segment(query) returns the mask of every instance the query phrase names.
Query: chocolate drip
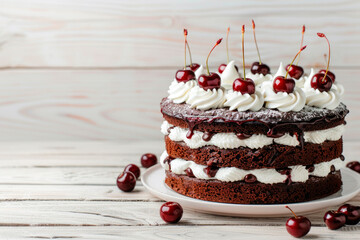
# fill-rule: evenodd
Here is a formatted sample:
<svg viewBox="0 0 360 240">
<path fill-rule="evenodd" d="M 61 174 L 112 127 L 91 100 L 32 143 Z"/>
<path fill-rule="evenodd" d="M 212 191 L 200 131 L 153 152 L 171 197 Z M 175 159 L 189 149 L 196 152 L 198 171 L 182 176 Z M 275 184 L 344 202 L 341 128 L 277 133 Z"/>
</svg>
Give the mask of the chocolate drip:
<svg viewBox="0 0 360 240">
<path fill-rule="evenodd" d="M 167 129 L 168 134 L 170 134 L 171 130 L 174 129 L 174 126 L 172 126 Z"/>
<path fill-rule="evenodd" d="M 291 173 L 292 169 L 288 168 L 283 168 L 279 169 L 276 169 L 276 172 L 277 170 L 280 174 L 284 175 L 288 176 L 287 177 L 284 182 L 285 184 L 290 185 L 292 182 L 291 177 Z"/>
<path fill-rule="evenodd" d="M 249 134 L 241 133 L 237 133 L 236 136 L 241 140 L 243 140 L 251 137 L 251 135 Z"/>
<path fill-rule="evenodd" d="M 335 171 L 336 170 L 334 165 L 331 165 L 330 169 L 330 173 L 334 173 Z"/>
<path fill-rule="evenodd" d="M 313 164 L 311 165 L 307 165 L 306 168 L 307 169 L 309 173 L 313 172 L 315 168 Z"/>
<path fill-rule="evenodd" d="M 278 133 L 274 134 L 273 132 L 268 132 L 267 135 L 268 137 L 275 138 L 279 138 L 285 135 L 285 133 Z"/>
<path fill-rule="evenodd" d="M 245 174 L 244 181 L 247 183 L 253 183 L 257 181 L 257 179 L 255 175 L 251 174 L 247 174 L 246 176 Z"/>
<path fill-rule="evenodd" d="M 214 167 L 206 167 L 205 169 L 204 167 L 204 172 L 210 177 L 215 177 L 216 174 L 218 170 L 218 168 Z"/>
<path fill-rule="evenodd" d="M 164 164 L 168 164 L 169 168 L 170 172 L 171 171 L 171 167 L 170 162 L 176 158 L 174 158 L 169 156 L 165 158 L 163 162 Z"/>
<path fill-rule="evenodd" d="M 207 166 L 212 167 L 216 167 L 216 165 L 217 165 L 219 161 L 218 158 L 213 158 L 215 157 L 211 158 L 207 161 Z"/>
<path fill-rule="evenodd" d="M 189 177 L 190 177 L 194 178 L 195 176 L 192 171 L 191 168 L 187 168 L 185 171 L 186 175 Z"/>
<path fill-rule="evenodd" d="M 215 133 L 205 132 L 202 137 L 203 140 L 207 142 L 211 140 L 211 139 L 214 134 Z"/>
<path fill-rule="evenodd" d="M 340 158 L 341 161 L 345 161 L 345 159 L 344 155 L 341 155 Z"/>
<path fill-rule="evenodd" d="M 186 137 L 189 139 L 191 139 L 194 133 L 194 131 L 195 127 L 201 122 L 196 122 L 198 121 L 193 122 L 187 121 L 189 131 L 188 129 L 188 131 Z"/>
</svg>

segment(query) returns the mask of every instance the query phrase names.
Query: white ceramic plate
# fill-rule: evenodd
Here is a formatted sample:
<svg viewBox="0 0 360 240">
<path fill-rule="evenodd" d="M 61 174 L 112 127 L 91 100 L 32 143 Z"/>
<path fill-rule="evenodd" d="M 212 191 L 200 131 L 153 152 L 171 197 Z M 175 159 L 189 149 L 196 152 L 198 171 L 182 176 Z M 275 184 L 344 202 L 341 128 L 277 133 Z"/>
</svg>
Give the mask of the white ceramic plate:
<svg viewBox="0 0 360 240">
<path fill-rule="evenodd" d="M 357 173 L 349 169 L 341 169 L 343 184 L 342 189 L 338 192 L 328 197 L 308 202 L 284 204 L 270 204 L 266 205 L 254 204 L 234 204 L 213 202 L 195 199 L 180 194 L 172 190 L 164 184 L 165 174 L 164 169 L 158 164 L 148 169 L 142 176 L 142 183 L 152 194 L 166 201 L 174 201 L 180 203 L 183 208 L 206 213 L 230 216 L 257 217 L 264 216 L 262 217 L 289 216 L 289 210 L 285 208 L 286 205 L 290 206 L 295 212 L 299 213 L 310 212 L 333 206 L 338 206 L 356 196 L 360 191 L 360 175 Z"/>
</svg>

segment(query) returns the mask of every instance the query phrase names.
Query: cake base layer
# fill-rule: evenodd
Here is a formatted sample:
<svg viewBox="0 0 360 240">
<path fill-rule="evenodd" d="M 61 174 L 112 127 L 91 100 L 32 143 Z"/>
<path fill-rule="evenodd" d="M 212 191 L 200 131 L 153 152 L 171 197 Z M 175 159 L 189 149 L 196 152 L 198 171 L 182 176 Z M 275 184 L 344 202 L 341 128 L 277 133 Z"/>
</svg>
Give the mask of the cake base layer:
<svg viewBox="0 0 360 240">
<path fill-rule="evenodd" d="M 292 203 L 310 201 L 328 196 L 340 190 L 342 184 L 340 171 L 337 171 L 325 177 L 311 177 L 304 183 L 297 182 L 288 185 L 284 183 L 274 184 L 255 183 L 235 182 L 223 182 L 216 180 L 205 180 L 189 177 L 185 175 L 178 175 L 166 170 L 166 177 L 165 182 L 170 188 L 179 193 L 186 196 L 207 201 L 242 204 L 271 204 Z"/>
<path fill-rule="evenodd" d="M 297 147 L 287 146 L 276 144 L 271 145 L 258 149 L 252 149 L 243 147 L 232 149 L 221 149 L 214 146 L 210 146 L 194 149 L 189 148 L 184 142 L 177 142 L 173 141 L 167 136 L 165 136 L 166 152 L 173 158 L 179 158 L 192 161 L 198 164 L 216 167 L 237 167 L 244 170 L 266 168 L 283 168 L 295 165 L 310 165 L 328 161 L 340 157 L 343 149 L 342 143 L 342 139 L 335 141 L 325 141 L 324 143 L 320 144 L 305 143 L 303 148 Z"/>
</svg>

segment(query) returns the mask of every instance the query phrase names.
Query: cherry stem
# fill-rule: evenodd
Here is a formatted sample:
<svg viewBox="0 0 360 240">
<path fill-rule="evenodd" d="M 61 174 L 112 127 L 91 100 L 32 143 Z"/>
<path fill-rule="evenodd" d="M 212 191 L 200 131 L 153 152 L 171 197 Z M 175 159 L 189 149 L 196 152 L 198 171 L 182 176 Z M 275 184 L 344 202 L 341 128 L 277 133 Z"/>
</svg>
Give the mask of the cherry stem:
<svg viewBox="0 0 360 240">
<path fill-rule="evenodd" d="M 303 25 L 302 28 L 302 36 L 301 41 L 300 48 L 303 46 L 303 42 L 305 30 L 305 25 Z M 301 53 L 300 55 L 299 53 L 298 61 L 297 59 L 296 65 L 298 65 L 300 58 Z"/>
<path fill-rule="evenodd" d="M 325 38 L 327 42 L 329 50 L 328 48 L 328 58 L 326 71 L 324 76 L 322 80 L 322 83 L 324 83 L 329 69 L 330 59 L 330 45 L 329 41 L 324 33 L 317 33 L 318 36 L 322 38 Z"/>
<path fill-rule="evenodd" d="M 228 39 L 230 28 L 229 26 L 227 30 L 226 41 L 226 45 L 227 59 L 227 65 L 229 62 L 229 58 L 228 43 Z"/>
<path fill-rule="evenodd" d="M 287 69 L 287 71 L 285 77 L 286 78 L 287 78 L 289 71 L 294 62 L 297 57 L 307 46 L 303 46 L 297 53 Z"/>
<path fill-rule="evenodd" d="M 186 44 L 188 49 L 190 60 L 190 67 L 192 67 L 192 57 L 190 47 L 186 38 Z"/>
<path fill-rule="evenodd" d="M 243 68 L 244 74 L 243 78 L 246 79 L 245 68 L 245 64 L 244 49 L 244 37 L 245 29 L 245 25 L 242 25 L 242 52 Z"/>
<path fill-rule="evenodd" d="M 252 21 L 252 26 L 254 39 L 256 47 L 259 60 L 259 64 L 261 64 L 261 59 L 259 51 L 257 42 L 256 38 L 255 29 L 255 23 L 253 19 Z"/>
<path fill-rule="evenodd" d="M 215 48 L 216 46 L 220 44 L 223 38 L 220 38 L 213 47 L 210 51 L 207 57 L 206 62 L 207 72 L 209 76 L 210 74 L 210 73 L 208 65 L 208 60 L 210 55 Z"/>
<path fill-rule="evenodd" d="M 185 47 L 184 51 L 185 49 L 184 54 L 185 58 L 184 63 L 184 71 L 186 68 L 186 53 L 187 39 L 187 33 L 188 35 L 187 29 L 184 29 L 184 35 Z"/>
<path fill-rule="evenodd" d="M 286 206 L 285 207 L 291 211 L 295 217 L 295 218 L 299 218 L 297 216 L 290 207 Z"/>
</svg>

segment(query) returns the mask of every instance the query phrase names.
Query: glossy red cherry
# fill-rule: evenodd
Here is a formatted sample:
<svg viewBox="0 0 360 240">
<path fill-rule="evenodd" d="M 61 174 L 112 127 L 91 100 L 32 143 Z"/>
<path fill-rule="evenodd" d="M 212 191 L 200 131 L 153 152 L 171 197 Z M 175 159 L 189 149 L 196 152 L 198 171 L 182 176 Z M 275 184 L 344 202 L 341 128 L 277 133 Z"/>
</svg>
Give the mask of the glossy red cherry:
<svg viewBox="0 0 360 240">
<path fill-rule="evenodd" d="M 175 75 L 176 80 L 179 82 L 186 82 L 190 80 L 195 80 L 196 78 L 194 72 L 191 70 L 178 70 Z"/>
<path fill-rule="evenodd" d="M 227 65 L 228 64 L 222 64 L 218 67 L 218 71 L 221 75 L 225 69 Z M 238 71 L 238 67 L 239 66 L 235 65 L 234 66 L 236 70 L 237 71 Z"/>
<path fill-rule="evenodd" d="M 295 81 L 291 78 L 286 78 L 283 76 L 279 76 L 275 78 L 273 84 L 273 88 L 275 92 L 275 93 L 282 92 L 292 93 L 294 90 L 295 85 Z"/>
<path fill-rule="evenodd" d="M 303 237 L 304 236 L 310 231 L 311 227 L 311 223 L 308 218 L 307 218 L 303 216 L 296 216 L 296 214 L 287 206 L 286 206 L 294 215 L 294 217 L 289 218 L 286 223 L 286 228 L 289 234 L 297 238 Z"/>
<path fill-rule="evenodd" d="M 360 173 L 360 163 L 357 161 L 353 161 L 348 163 L 347 164 L 346 166 L 351 169 L 359 173 Z"/>
<path fill-rule="evenodd" d="M 193 71 L 194 73 L 200 66 L 200 64 L 194 63 L 191 64 L 193 65 L 187 65 L 186 67 Z"/>
<path fill-rule="evenodd" d="M 339 206 L 338 212 L 341 212 L 345 214 L 346 218 L 346 224 L 351 225 L 355 225 L 360 222 L 360 207 L 358 206 L 354 206 L 349 204 L 345 204 L 340 207 Z"/>
<path fill-rule="evenodd" d="M 336 78 L 334 73 L 330 71 L 328 71 L 327 75 L 329 76 L 333 83 L 335 82 L 335 78 Z M 326 73 L 326 69 L 323 69 L 318 72 L 321 73 L 325 74 Z"/>
<path fill-rule="evenodd" d="M 221 75 L 225 69 L 227 65 L 228 64 L 222 64 L 218 67 L 218 71 Z"/>
<path fill-rule="evenodd" d="M 329 76 L 322 73 L 318 73 L 314 75 L 311 80 L 311 87 L 315 89 L 317 89 L 321 92 L 327 91 L 326 92 L 330 90 L 332 86 L 332 81 L 330 77 Z"/>
<path fill-rule="evenodd" d="M 335 230 L 340 228 L 345 225 L 346 221 L 346 217 L 344 213 L 335 211 L 329 211 L 325 213 L 324 217 L 324 221 L 328 228 L 332 230 Z"/>
<path fill-rule="evenodd" d="M 131 172 L 123 172 L 122 174 L 118 176 L 117 181 L 117 185 L 119 189 L 125 192 L 131 192 L 134 188 L 136 184 L 136 176 Z"/>
<path fill-rule="evenodd" d="M 241 94 L 245 94 L 247 93 L 251 95 L 251 94 L 255 93 L 255 84 L 253 80 L 249 78 L 237 78 L 239 79 L 235 79 L 233 83 L 233 89 L 234 91 L 241 92 Z"/>
<path fill-rule="evenodd" d="M 140 173 L 140 169 L 137 165 L 133 164 L 131 164 L 127 165 L 124 169 L 124 172 L 128 171 L 129 172 L 133 173 L 137 179 L 138 177 L 139 179 Z"/>
<path fill-rule="evenodd" d="M 286 66 L 285 70 L 289 72 L 289 75 L 293 78 L 298 79 L 303 75 L 304 71 L 302 67 L 301 66 L 293 65 L 290 66 L 290 64 Z"/>
<path fill-rule="evenodd" d="M 261 64 L 258 62 L 254 62 L 251 67 L 251 69 L 250 69 L 253 74 L 257 74 L 256 73 L 265 75 L 270 73 L 270 67 L 265 64 Z"/>
<path fill-rule="evenodd" d="M 155 154 L 150 153 L 146 153 L 141 156 L 141 165 L 146 168 L 148 168 L 156 164 L 157 162 L 157 158 Z"/>
<path fill-rule="evenodd" d="M 199 86 L 205 90 L 212 89 L 219 89 L 221 85 L 221 79 L 219 75 L 215 73 L 210 73 L 210 75 L 204 75 L 204 74 L 199 76 L 198 81 Z"/>
<path fill-rule="evenodd" d="M 175 223 L 179 222 L 183 214 L 183 210 L 180 204 L 179 204 L 175 202 L 167 202 L 163 204 L 160 209 L 160 215 L 163 220 L 168 223 Z"/>
</svg>

